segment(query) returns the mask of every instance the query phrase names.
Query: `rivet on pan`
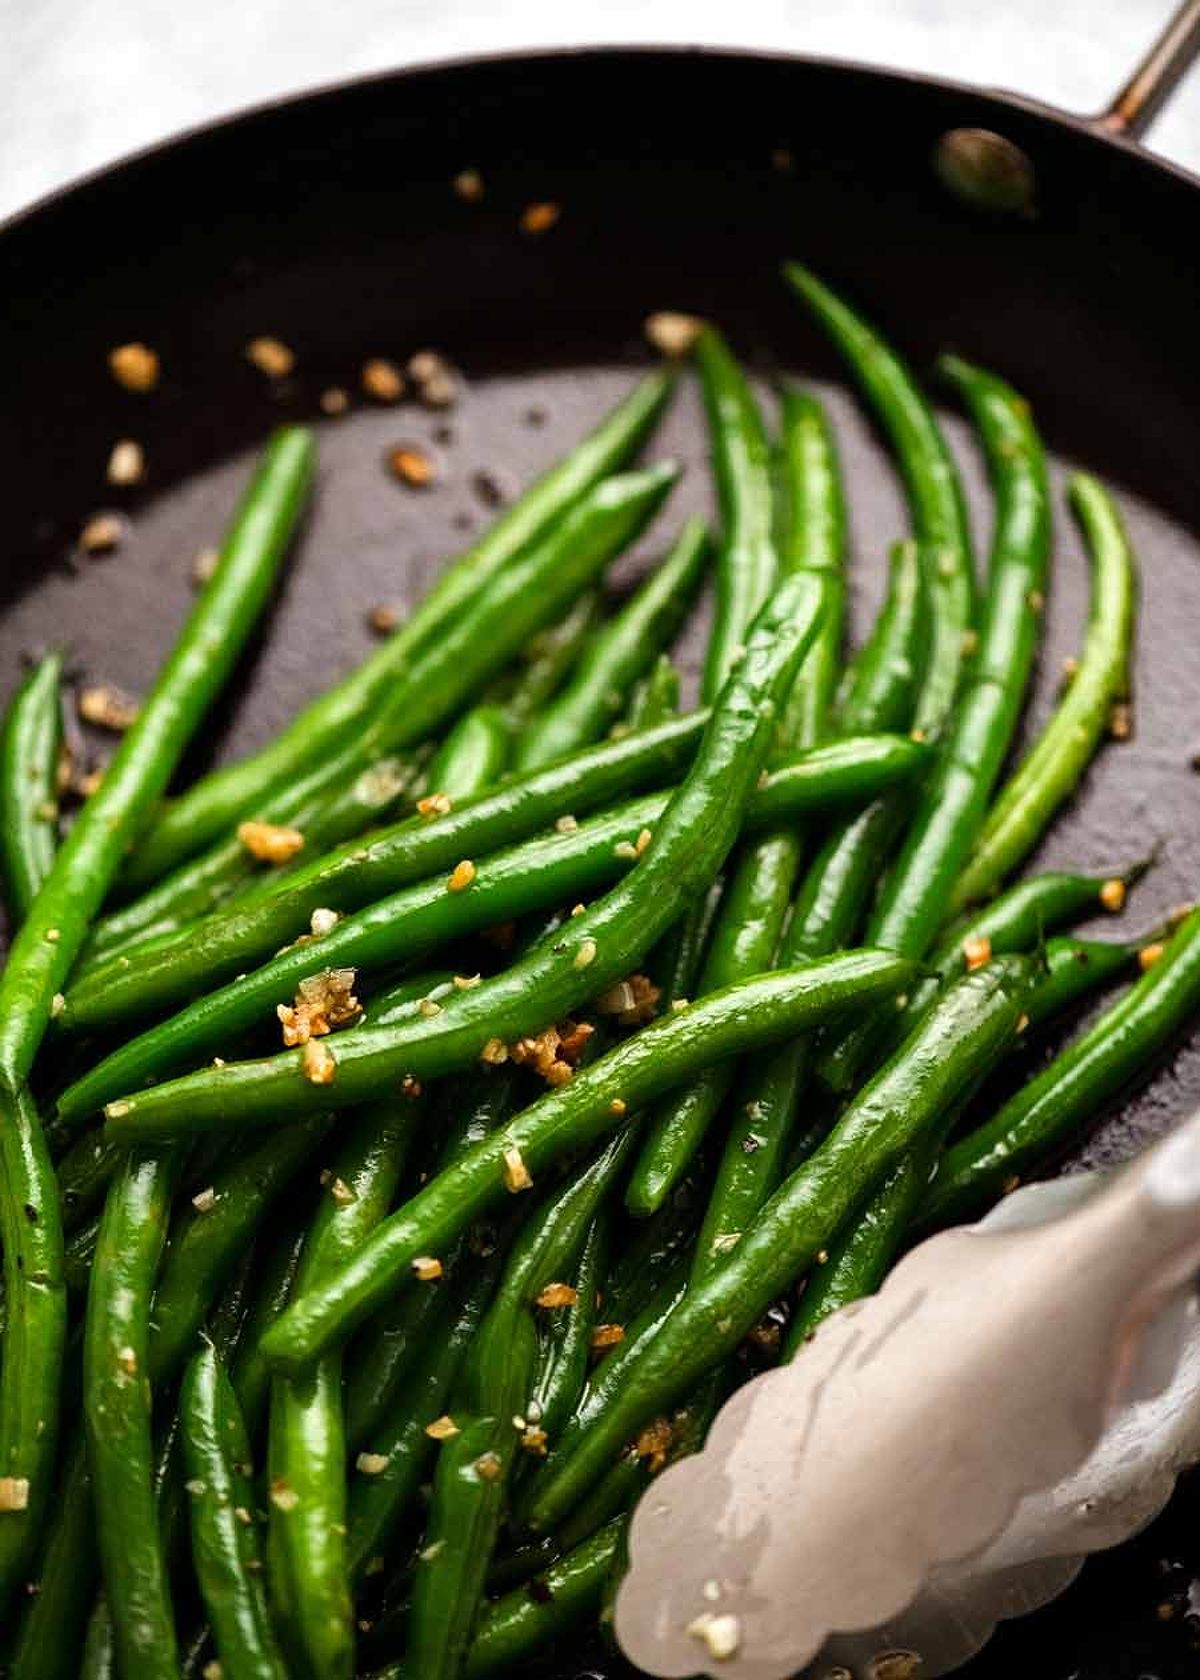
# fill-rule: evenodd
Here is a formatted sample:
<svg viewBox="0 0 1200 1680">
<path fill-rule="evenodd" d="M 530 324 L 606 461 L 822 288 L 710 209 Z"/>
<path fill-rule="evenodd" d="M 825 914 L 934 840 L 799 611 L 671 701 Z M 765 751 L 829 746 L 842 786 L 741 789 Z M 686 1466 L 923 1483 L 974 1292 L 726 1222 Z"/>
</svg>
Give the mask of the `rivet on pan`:
<svg viewBox="0 0 1200 1680">
<path fill-rule="evenodd" d="M 1014 143 L 996 132 L 980 128 L 957 128 L 944 133 L 936 144 L 933 160 L 935 170 L 944 185 L 956 196 L 973 207 L 1008 214 L 1030 215 L 1034 212 L 1035 192 L 1035 170 L 1027 154 Z"/>
</svg>

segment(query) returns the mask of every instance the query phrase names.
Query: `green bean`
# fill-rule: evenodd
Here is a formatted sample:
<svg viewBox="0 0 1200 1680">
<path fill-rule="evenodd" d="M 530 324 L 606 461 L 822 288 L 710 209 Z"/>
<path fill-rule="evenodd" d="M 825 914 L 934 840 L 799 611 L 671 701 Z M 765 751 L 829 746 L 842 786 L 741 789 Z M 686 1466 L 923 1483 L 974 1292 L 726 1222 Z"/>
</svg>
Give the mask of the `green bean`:
<svg viewBox="0 0 1200 1680">
<path fill-rule="evenodd" d="M 138 1676 L 175 1675 L 178 1661 L 174 1623 L 155 1506 L 150 1390 L 147 1380 L 151 1295 L 166 1233 L 171 1197 L 179 1166 L 178 1151 L 133 1151 L 113 1184 L 106 1202 L 86 1314 L 84 1394 L 96 1529 L 105 1593 L 121 1670 Z"/>
<path fill-rule="evenodd" d="M 268 1543 L 271 1596 L 280 1620 L 292 1670 L 331 1680 L 354 1672 L 354 1631 L 346 1549 L 346 1453 L 341 1401 L 341 1355 L 332 1351 L 299 1375 L 275 1377 L 271 1392 L 268 1463 L 272 1504 Z M 302 1257 L 296 1285 L 300 1292 L 316 1287 L 358 1249 L 386 1213 L 401 1174 L 415 1127 L 413 1104 L 395 1096 L 368 1109 L 349 1132 L 335 1158 L 328 1194 L 322 1201 Z"/>
<path fill-rule="evenodd" d="M 127 845 L 165 785 L 206 707 L 221 686 L 266 599 L 311 476 L 312 442 L 309 433 L 293 428 L 277 435 L 242 505 L 214 576 L 188 619 L 164 668 L 106 771 L 102 784 L 82 810 L 16 936 L 0 984 L 0 1174 L 8 1319 L 0 1394 L 0 1471 L 29 1484 L 26 1509 L 0 1517 L 0 1603 L 6 1598 L 21 1568 L 45 1502 L 57 1435 L 55 1392 L 64 1330 L 61 1240 L 54 1175 L 39 1122 L 23 1090 L 61 988 Z"/>
<path fill-rule="evenodd" d="M 678 672 L 669 655 L 662 653 L 647 674 L 634 688 L 630 696 L 624 723 L 632 731 L 651 729 L 679 714 L 680 681 Z"/>
<path fill-rule="evenodd" d="M 498 1673 L 517 1672 L 551 1641 L 561 1638 L 584 1622 L 599 1605 L 624 1526 L 624 1518 L 617 1519 L 554 1562 L 540 1579 L 540 1590 L 534 1595 L 524 1586 L 491 1603 L 482 1614 L 467 1656 L 464 1672 L 468 1680 L 480 1680 Z"/>
<path fill-rule="evenodd" d="M 494 705 L 485 704 L 476 707 L 463 715 L 451 730 L 431 762 L 428 777 L 429 787 L 452 801 L 472 798 L 499 780 L 506 769 L 511 743 L 509 723 L 503 711 Z"/>
<path fill-rule="evenodd" d="M 892 1171 L 863 1210 L 839 1236 L 826 1258 L 811 1274 L 784 1336 L 783 1358 L 792 1358 L 822 1320 L 844 1305 L 877 1291 L 905 1239 L 929 1184 L 946 1128 L 945 1124 L 919 1143 Z M 1043 971 L 1037 975 L 1025 999 L 1026 1026 L 1036 1028 L 1112 981 L 1136 962 L 1137 947 L 1066 938 L 1050 939 L 1042 955 Z"/>
<path fill-rule="evenodd" d="M 540 1479 L 529 1515 L 532 1528 L 550 1530 L 607 1467 L 613 1457 L 647 1420 L 663 1410 L 734 1349 L 769 1304 L 801 1274 L 842 1225 L 855 1203 L 983 1076 L 1014 1037 L 1031 975 L 1028 960 L 1011 956 L 969 974 L 947 992 L 900 1054 L 889 1061 L 850 1105 L 821 1148 L 775 1192 L 723 1264 L 687 1296 L 656 1335 L 625 1343 L 598 1369 L 588 1397 Z"/>
<path fill-rule="evenodd" d="M 799 1030 L 846 1009 L 866 1006 L 901 987 L 912 975 L 909 964 L 858 951 L 802 969 L 776 972 L 710 997 L 652 1024 L 576 1074 L 568 1085 L 548 1093 L 505 1126 L 501 1133 L 474 1146 L 452 1170 L 439 1175 L 382 1226 L 338 1276 L 294 1304 L 266 1340 L 266 1352 L 285 1366 L 299 1366 L 373 1312 L 418 1255 L 439 1252 L 476 1217 L 501 1201 L 519 1166 L 534 1177 L 546 1170 L 566 1151 L 588 1148 L 653 1096 L 702 1067 Z"/>
<path fill-rule="evenodd" d="M 827 604 L 822 626 L 793 685 L 777 744 L 783 750 L 811 746 L 825 727 L 844 619 L 844 588 L 841 573 L 845 534 L 845 515 L 834 443 L 818 403 L 793 391 L 784 401 L 782 450 L 775 472 L 782 510 L 779 535 L 781 560 L 786 572 L 809 572 L 820 582 Z M 802 836 L 790 826 L 741 852 L 717 920 L 700 989 L 717 988 L 773 965 L 802 853 Z M 691 1087 L 676 1095 L 655 1114 L 626 1192 L 626 1206 L 640 1217 L 654 1211 L 688 1162 L 731 1089 L 735 1068 L 708 1069 Z"/>
<path fill-rule="evenodd" d="M 90 1472 L 87 1460 L 86 1436 L 80 1430 L 71 1444 L 56 1495 L 46 1546 L 39 1564 L 36 1580 L 12 1650 L 9 1671 L 13 1680 L 77 1680 L 79 1659 L 95 1583 L 96 1563 Z"/>
<path fill-rule="evenodd" d="M 1094 479 L 1080 473 L 1071 480 L 1068 495 L 1087 542 L 1092 567 L 1093 594 L 1085 645 L 1079 667 L 1061 704 L 1012 777 L 1003 786 L 988 815 L 972 855 L 955 884 L 951 904 L 956 909 L 988 895 L 1030 851 L 1063 801 L 1070 796 L 1109 726 L 1113 706 L 1127 694 L 1136 609 L 1136 565 L 1119 513 L 1105 489 Z"/>
<path fill-rule="evenodd" d="M 93 1210 L 102 1201 L 121 1158 L 122 1151 L 99 1131 L 89 1130 L 79 1136 L 59 1161 L 57 1175 L 64 1230 L 69 1233 L 86 1221 Z"/>
<path fill-rule="evenodd" d="M 308 1219 L 286 1224 L 268 1253 L 246 1316 L 238 1349 L 231 1366 L 231 1381 L 251 1439 L 255 1438 L 267 1409 L 272 1373 L 262 1351 L 262 1340 L 266 1330 L 285 1309 L 292 1292 L 307 1236 Z"/>
<path fill-rule="evenodd" d="M 1164 955 L 1081 1036 L 1068 1045 L 1045 1069 L 1020 1089 L 990 1121 L 946 1150 L 920 1212 L 919 1229 L 923 1233 L 974 1215 L 1069 1143 L 1117 1093 L 1142 1079 L 1200 1009 L 1200 911 L 1193 910 L 1175 932 Z"/>
<path fill-rule="evenodd" d="M 474 1340 L 495 1287 L 499 1254 L 475 1268 L 464 1292 L 449 1300 L 438 1290 L 424 1291 L 436 1304 L 416 1360 L 393 1391 L 392 1403 L 373 1430 L 363 1457 L 371 1469 L 361 1470 L 351 1483 L 347 1508 L 349 1565 L 352 1579 L 362 1579 L 374 1559 L 381 1556 L 427 1475 L 437 1447 L 426 1428 L 444 1414 L 463 1359 Z"/>
<path fill-rule="evenodd" d="M 777 546 L 783 571 L 808 570 L 824 575 L 828 604 L 825 618 L 792 691 L 782 733 L 789 748 L 812 746 L 826 735 L 837 680 L 844 629 L 844 586 L 842 571 L 846 542 L 846 515 L 838 460 L 832 433 L 820 403 L 808 393 L 788 385 L 781 394 L 780 436 L 776 459 Z"/>
<path fill-rule="evenodd" d="M 778 834 L 741 852 L 726 890 L 700 978 L 699 991 L 704 996 L 770 968 L 791 897 L 799 856 L 799 843 L 789 834 Z M 689 1163 L 726 1096 L 736 1071 L 733 1063 L 705 1068 L 692 1083 L 672 1093 L 652 1116 L 625 1192 L 625 1205 L 635 1216 L 644 1218 L 656 1212 Z"/>
<path fill-rule="evenodd" d="M 394 1415 L 400 1405 L 397 1397 L 442 1311 L 441 1291 L 422 1289 L 401 1292 L 389 1311 L 373 1322 L 368 1332 L 348 1350 L 345 1396 L 345 1424 L 348 1444 L 351 1451 L 371 1444 L 385 1419 Z M 472 1145 L 496 1130 L 511 1114 L 516 1094 L 515 1069 L 491 1068 L 450 1081 L 444 1092 L 444 1113 L 450 1125 L 435 1163 L 435 1175 L 453 1165 Z M 467 1243 L 462 1238 L 442 1257 L 445 1272 L 455 1278 Z"/>
<path fill-rule="evenodd" d="M 236 833 L 188 861 L 139 896 L 103 917 L 83 950 L 77 975 L 84 975 L 112 960 L 127 961 L 135 948 L 138 961 L 175 938 L 189 939 L 197 919 L 235 906 L 241 912 L 283 883 L 301 867 L 301 861 L 264 865 Z M 309 776 L 291 785 L 257 815 L 257 820 L 297 831 L 304 839 L 299 855 L 322 856 L 328 848 L 359 837 L 364 830 L 405 804 L 418 776 L 417 758 L 383 757 L 366 770 L 344 758 L 322 764 Z"/>
<path fill-rule="evenodd" d="M 691 605 L 708 559 L 709 539 L 703 520 L 693 517 L 684 526 L 672 549 L 618 615 L 591 638 L 565 691 L 524 730 L 517 753 L 517 769 L 526 773 L 565 757 L 603 736 L 620 715 L 631 687 L 677 633 Z"/>
<path fill-rule="evenodd" d="M 603 621 L 603 591 L 597 589 L 581 595 L 557 624 L 550 625 L 536 635 L 522 654 L 517 669 L 498 679 L 488 697 L 503 708 L 511 729 L 516 734 L 555 697 L 576 665 L 591 637 Z"/>
<path fill-rule="evenodd" d="M 328 1122 L 319 1115 L 285 1131 L 272 1134 L 236 1158 L 193 1199 L 193 1206 L 179 1228 L 173 1229 L 156 1294 L 149 1349 L 150 1375 L 157 1383 L 175 1374 L 188 1356 L 216 1298 L 233 1271 L 262 1218 L 293 1181 L 328 1132 Z"/>
<path fill-rule="evenodd" d="M 413 617 L 373 655 L 328 692 L 309 704 L 283 733 L 249 759 L 210 774 L 167 808 L 139 848 L 140 879 L 153 880 L 230 828 L 273 793 L 341 743 L 394 696 L 399 679 L 407 689 L 424 653 L 503 580 L 513 561 L 565 518 L 582 497 L 634 454 L 659 417 L 673 386 L 672 375 L 664 371 L 652 373 L 578 446 L 524 493 L 465 554 L 443 572 Z"/>
<path fill-rule="evenodd" d="M 974 589 L 970 540 L 961 488 L 953 458 L 932 412 L 904 363 L 867 322 L 808 270 L 793 261 L 784 266 L 784 279 L 800 297 L 849 364 L 875 414 L 891 440 L 902 471 L 920 553 L 931 618 L 931 638 L 914 724 L 923 734 L 939 731 L 948 715 L 956 693 L 966 633 L 971 627 Z"/>
<path fill-rule="evenodd" d="M 723 338 L 712 326 L 699 334 L 694 351 L 707 415 L 713 467 L 721 513 L 721 531 L 716 560 L 716 598 L 701 686 L 703 699 L 714 703 L 738 661 L 751 624 L 768 598 L 778 573 L 772 527 L 771 448 L 757 403 L 744 376 Z"/>
<path fill-rule="evenodd" d="M 100 1596 L 93 1609 L 88 1624 L 83 1653 L 79 1664 L 79 1680 L 117 1680 L 117 1662 L 113 1626 L 106 1600 Z"/>
<path fill-rule="evenodd" d="M 550 933 L 506 972 L 448 1002 L 439 1015 L 414 1028 L 343 1033 L 338 1041 L 336 1081 L 320 1090 L 334 1108 L 355 1102 L 396 1076 L 431 1077 L 474 1063 L 493 1037 L 505 1042 L 541 1028 L 625 976 L 713 879 L 733 843 L 743 818 L 742 807 L 764 765 L 777 707 L 787 690 L 819 621 L 820 592 L 806 575 L 784 579 L 752 633 L 745 658 L 724 690 L 687 777 L 669 801 L 652 840 L 626 878 L 562 930 Z M 112 1119 L 130 1130 L 153 1124 L 156 1105 L 164 1105 L 166 1124 L 200 1124 L 220 1113 L 234 1124 L 241 1113 L 312 1113 L 317 1089 L 304 1075 L 301 1052 L 252 1064 L 228 1064 L 121 1101 Z"/>
<path fill-rule="evenodd" d="M 183 1446 L 188 1478 L 193 1556 L 221 1672 L 232 1680 L 284 1680 L 286 1670 L 272 1629 L 259 1574 L 260 1562 L 250 1478 L 250 1446 L 233 1389 L 212 1346 L 195 1354 L 185 1374 L 180 1403 L 183 1422 Z"/>
<path fill-rule="evenodd" d="M 631 1131 L 612 1139 L 529 1219 L 517 1238 L 496 1293 L 465 1360 L 453 1406 L 457 1434 L 443 1442 L 437 1462 L 424 1545 L 414 1577 L 407 1655 L 424 1680 L 448 1680 L 462 1671 L 506 1501 L 506 1489 L 523 1436 L 514 1426 L 514 1416 L 526 1417 L 538 1353 L 537 1300 L 542 1288 L 558 1279 L 579 1253 L 600 1201 L 628 1159 Z"/>
<path fill-rule="evenodd" d="M 991 793 L 1016 729 L 1037 645 L 1051 540 L 1049 493 L 1044 454 L 1026 403 L 998 379 L 955 358 L 944 358 L 942 366 L 967 399 L 983 442 L 996 499 L 996 517 L 977 650 L 947 729 L 937 768 L 921 792 L 904 843 L 866 928 L 866 942 L 918 959 L 924 955 L 943 920 L 946 903 L 981 831 Z M 822 1077 L 833 1090 L 851 1090 L 879 1057 L 887 1022 L 863 1022 L 822 1056 Z"/>
<path fill-rule="evenodd" d="M 888 586 L 882 607 L 866 642 L 847 666 L 834 703 L 834 723 L 841 734 L 853 734 L 865 729 L 901 729 L 911 724 L 918 692 L 920 656 L 928 638 L 928 605 L 921 571 L 919 546 L 913 541 L 894 543 L 888 556 Z"/>
<path fill-rule="evenodd" d="M 553 1440 L 569 1418 L 585 1385 L 591 1349 L 591 1340 L 607 1252 L 607 1230 L 603 1209 L 586 1235 L 573 1277 L 574 1299 L 562 1306 L 546 1310 L 539 1325 L 538 1363 L 533 1374 L 527 1414 Z"/>
<path fill-rule="evenodd" d="M 22 921 L 51 868 L 57 847 L 58 790 L 56 781 L 62 730 L 60 687 L 63 657 L 55 651 L 34 666 L 11 699 L 0 732 L 0 876 L 4 883 L 12 924 Z"/>
<path fill-rule="evenodd" d="M 163 1011 L 218 981 L 242 974 L 309 931 L 316 910 L 357 910 L 367 880 L 378 888 L 386 874 L 399 884 L 371 895 L 350 929 L 345 923 L 336 933 L 341 943 L 358 938 L 357 930 L 380 927 L 391 915 L 380 907 L 407 893 L 406 903 L 427 903 L 427 918 L 439 910 L 449 935 L 456 917 L 472 918 L 477 910 L 466 902 L 450 903 L 433 876 L 485 851 L 470 843 L 492 827 L 498 804 L 486 798 L 475 805 L 430 821 L 425 828 L 407 828 L 329 867 L 274 899 L 196 928 L 173 944 L 139 951 L 136 960 L 122 953 L 84 974 L 68 991 L 57 1021 L 62 1032 L 91 1030 Z M 827 744 L 777 767 L 750 799 L 745 814 L 748 827 L 758 830 L 791 820 L 797 813 L 870 799 L 880 790 L 922 774 L 930 749 L 896 736 L 861 736 Z M 586 838 L 558 845 L 553 834 L 537 841 L 525 834 L 526 856 L 533 864 L 545 859 L 547 845 L 567 870 L 577 867 L 571 860 L 591 843 Z M 525 873 L 515 845 L 500 854 L 505 881 Z M 639 806 L 649 823 L 666 804 L 667 793 L 647 797 Z M 311 969 L 310 941 L 279 961 Z M 80 1113 L 78 1097 L 92 1095 L 90 1082 L 63 1099 L 65 1114 Z M 549 828 L 577 814 L 558 805 L 553 817 L 532 826 Z M 595 817 L 589 835 L 618 817 Z M 469 815 L 474 808 L 481 814 L 478 824 Z M 539 793 L 536 808 L 540 813 L 545 802 Z M 571 830 L 568 819 L 557 833 Z M 202 1013 L 215 1006 L 206 1000 Z"/>
</svg>

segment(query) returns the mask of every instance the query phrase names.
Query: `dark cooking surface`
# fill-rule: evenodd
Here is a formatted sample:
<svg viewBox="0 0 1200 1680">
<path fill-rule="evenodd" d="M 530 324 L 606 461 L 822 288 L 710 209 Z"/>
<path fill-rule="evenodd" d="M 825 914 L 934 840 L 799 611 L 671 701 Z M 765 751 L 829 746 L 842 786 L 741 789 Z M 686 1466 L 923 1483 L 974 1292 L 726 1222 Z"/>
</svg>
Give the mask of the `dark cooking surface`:
<svg viewBox="0 0 1200 1680">
<path fill-rule="evenodd" d="M 312 415 L 326 385 L 351 384 L 364 357 L 439 347 L 465 369 L 469 394 L 450 415 L 365 405 L 321 427 L 322 490 L 265 641 L 198 758 L 246 750 L 369 647 L 365 610 L 380 599 L 402 603 L 489 517 L 477 474 L 514 486 L 575 438 L 646 360 L 638 327 L 648 309 L 676 306 L 713 313 L 753 366 L 811 377 L 829 398 L 850 487 L 855 628 L 861 629 L 879 595 L 884 546 L 905 527 L 893 473 L 825 349 L 776 280 L 778 258 L 798 254 L 852 293 L 923 366 L 942 344 L 996 365 L 1032 398 L 1061 472 L 1084 463 L 1114 480 L 1145 569 L 1134 743 L 1110 748 L 1039 858 L 1044 864 L 1119 866 L 1162 842 L 1163 858 L 1128 914 L 1137 926 L 1200 889 L 1200 782 L 1189 762 L 1200 745 L 1200 433 L 1195 188 L 1178 176 L 1048 119 L 963 92 L 865 72 L 724 55 L 595 53 L 416 73 L 266 112 L 141 160 L 48 207 L 0 237 L 3 558 L 0 562 L 0 689 L 10 689 L 22 650 L 65 639 L 86 675 L 137 689 L 148 679 L 188 599 L 191 558 L 216 538 L 253 449 L 276 418 Z M 1194 1492 L 1138 1544 L 1090 1565 L 1082 1584 L 1049 1612 L 1004 1633 L 965 1675 L 1055 1680 L 1174 1680 L 1197 1669 L 1181 1597 L 1200 1567 Z M 1039 165 L 1042 215 L 1030 222 L 983 222 L 947 200 L 926 166 L 932 142 L 950 124 L 1005 125 Z M 1105 1127 L 1084 1158 L 1108 1159 L 1161 1130 L 1200 1100 L 1200 1042 Z M 1033 723 L 1046 716 L 1063 656 L 1076 648 L 1087 593 L 1079 542 L 1062 517 Z M 163 384 L 150 398 L 124 394 L 106 374 L 106 350 L 142 338 L 163 354 Z M 111 559 L 63 564 L 79 525 L 100 507 L 131 510 L 132 537 Z M 443 469 L 435 490 L 405 491 L 383 470 L 384 449 L 408 440 L 431 447 Z M 240 353 L 257 333 L 277 334 L 298 351 L 296 378 L 273 393 Z M 145 444 L 151 481 L 131 499 L 104 486 L 106 454 L 122 435 Z M 685 392 L 655 446 L 699 467 L 704 443 L 697 405 Z M 967 474 L 981 553 L 986 551 L 987 501 L 965 427 L 948 421 Z M 517 232 L 518 211 L 532 199 L 561 202 L 561 223 L 539 239 Z M 486 175 L 483 205 L 457 201 L 449 178 L 471 164 Z M 667 529 L 707 496 L 696 469 L 668 508 Z M 795 159 L 787 174 L 769 161 L 781 146 Z"/>
</svg>

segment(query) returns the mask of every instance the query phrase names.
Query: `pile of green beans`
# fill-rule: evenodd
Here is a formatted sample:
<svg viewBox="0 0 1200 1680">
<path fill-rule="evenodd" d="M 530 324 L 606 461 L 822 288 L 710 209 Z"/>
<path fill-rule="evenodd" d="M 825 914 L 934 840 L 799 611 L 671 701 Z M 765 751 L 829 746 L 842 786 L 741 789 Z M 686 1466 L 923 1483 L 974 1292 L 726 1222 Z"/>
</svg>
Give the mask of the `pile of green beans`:
<svg viewBox="0 0 1200 1680">
<path fill-rule="evenodd" d="M 652 371 L 453 563 L 394 635 L 255 755 L 175 790 L 171 780 L 269 599 L 314 478 L 315 438 L 296 426 L 273 437 L 230 527 L 219 564 L 98 787 L 70 822 L 60 811 L 64 653 L 47 652 L 16 688 L 0 727 L 0 869 L 12 941 L 0 988 L 0 1668 L 23 1680 L 79 1674 L 475 1678 L 522 1673 L 611 1602 L 631 1508 L 665 1463 L 698 1449 L 724 1398 L 766 1360 L 798 1358 L 829 1314 L 878 1287 L 903 1248 L 1047 1167 L 1200 1019 L 1200 910 L 1152 934 L 1100 940 L 1082 923 L 1121 911 L 1148 864 L 1016 875 L 1098 753 L 1133 666 L 1138 570 L 1116 503 L 1085 473 L 1067 486 L 1092 567 L 1083 656 L 1048 726 L 1005 782 L 1052 579 L 1052 493 L 1030 405 L 995 373 L 953 356 L 938 365 L 974 422 L 995 508 L 987 572 L 977 594 L 959 469 L 916 371 L 862 314 L 806 268 L 788 263 L 782 278 L 844 360 L 894 456 L 912 528 L 891 547 L 881 611 L 860 648 L 843 647 L 854 560 L 836 439 L 819 399 L 796 384 L 760 390 L 714 323 L 695 322 L 681 364 Z M 667 506 L 678 468 L 637 464 L 688 361 L 701 391 L 717 516 L 676 523 L 633 588 L 614 599 L 608 569 Z M 706 589 L 713 607 L 697 692 L 678 639 Z M 263 865 L 243 840 L 246 821 L 292 830 L 281 862 Z M 1039 1069 L 999 1105 L 991 1080 L 1034 1045 Z M 1068 1022 L 1114 993 L 1081 1032 Z"/>
</svg>

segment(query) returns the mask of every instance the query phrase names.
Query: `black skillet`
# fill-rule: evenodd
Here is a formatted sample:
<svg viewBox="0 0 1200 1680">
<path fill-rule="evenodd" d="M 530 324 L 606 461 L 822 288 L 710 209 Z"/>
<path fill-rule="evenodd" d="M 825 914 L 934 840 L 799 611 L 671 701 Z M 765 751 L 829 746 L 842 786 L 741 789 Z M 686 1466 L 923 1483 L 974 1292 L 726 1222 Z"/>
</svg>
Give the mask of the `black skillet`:
<svg viewBox="0 0 1200 1680">
<path fill-rule="evenodd" d="M 196 763 L 246 750 L 367 648 L 366 608 L 409 598 L 488 515 L 488 502 L 571 441 L 646 359 L 638 327 L 647 310 L 675 306 L 715 316 L 753 366 L 807 376 L 829 398 L 851 487 L 856 627 L 877 599 L 884 545 L 905 527 L 893 473 L 828 351 L 777 280 L 779 258 L 799 254 L 866 307 L 922 367 L 946 344 L 999 369 L 1031 397 L 1061 473 L 1084 463 L 1117 486 L 1145 571 L 1134 744 L 1109 749 L 1039 861 L 1116 866 L 1162 843 L 1163 856 L 1131 914 L 1141 924 L 1200 889 L 1200 583 L 1200 183 L 1123 138 L 1148 119 L 1194 45 L 1200 4 L 1193 0 L 1174 35 L 1101 122 L 1080 121 L 1015 99 L 909 75 L 793 58 L 696 50 L 587 50 L 467 62 L 379 77 L 258 110 L 143 154 L 39 205 L 0 232 L 0 362 L 6 385 L 0 408 L 0 691 L 10 688 L 24 651 L 65 639 L 81 671 L 136 688 L 147 679 L 188 599 L 191 557 L 217 534 L 251 451 L 278 418 L 316 415 L 319 392 L 349 382 L 365 357 L 438 346 L 467 370 L 469 395 L 452 415 L 364 406 L 322 426 L 323 489 L 266 637 L 247 662 L 240 694 L 201 745 Z M 1195 1486 L 1137 1543 L 1091 1563 L 1078 1586 L 1049 1611 L 1004 1631 L 964 1674 L 1044 1680 L 1180 1680 L 1200 1668 L 1185 1595 L 1200 1562 Z M 1109 1160 L 1161 1131 L 1200 1100 L 1200 1044 L 1105 1125 L 1080 1159 Z M 108 449 L 123 435 L 146 445 L 150 482 L 128 503 L 130 538 L 110 560 L 77 560 L 73 540 L 89 513 L 121 503 L 103 484 Z M 1076 648 L 1086 595 L 1078 538 L 1062 517 L 1034 724 L 1046 715 L 1063 655 Z M 931 161 L 949 132 L 966 129 L 1004 136 L 999 180 L 1014 209 L 985 211 L 949 191 Z M 108 348 L 137 338 L 161 351 L 164 379 L 149 398 L 119 391 L 105 369 Z M 668 516 L 704 498 L 703 435 L 690 393 L 670 417 L 662 444 L 696 467 Z M 433 447 L 444 473 L 432 492 L 403 491 L 382 468 L 384 448 L 409 438 Z M 243 345 L 268 332 L 298 351 L 296 377 L 274 390 L 243 360 Z M 955 415 L 947 421 L 965 465 L 981 554 L 987 547 L 987 502 L 970 439 Z M 519 231 L 519 212 L 533 201 L 560 205 L 559 223 L 539 237 Z M 471 166 L 484 174 L 482 203 L 456 197 L 451 178 Z M 561 1677 L 592 1671 L 583 1649 L 551 1665 Z"/>
</svg>

